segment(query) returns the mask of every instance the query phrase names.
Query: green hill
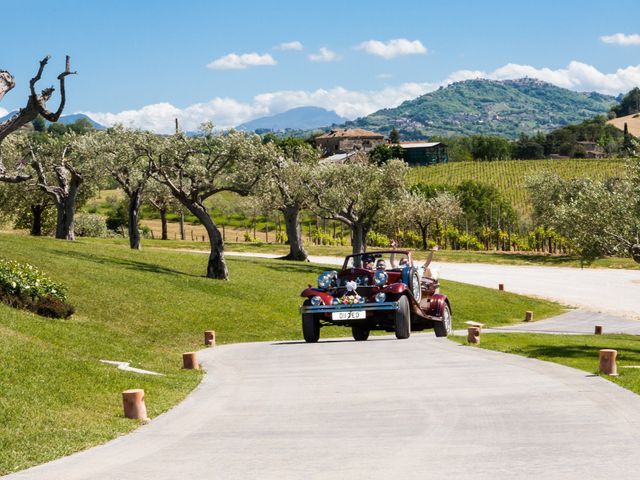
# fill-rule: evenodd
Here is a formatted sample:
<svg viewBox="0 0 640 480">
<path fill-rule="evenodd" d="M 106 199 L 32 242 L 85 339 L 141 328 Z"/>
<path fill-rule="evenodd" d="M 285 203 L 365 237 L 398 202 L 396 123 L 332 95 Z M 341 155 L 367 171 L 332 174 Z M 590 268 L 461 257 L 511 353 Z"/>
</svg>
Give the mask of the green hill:
<svg viewBox="0 0 640 480">
<path fill-rule="evenodd" d="M 368 116 L 346 123 L 350 127 L 358 127 L 388 133 L 394 126 L 400 131 L 402 138 L 407 140 L 438 135 L 450 136 L 479 134 L 498 135 L 515 139 L 520 133 L 533 134 L 540 131 L 545 133 L 562 126 L 582 121 L 600 114 L 606 114 L 615 102 L 615 98 L 597 93 L 581 93 L 555 86 L 539 80 L 527 79 L 497 81 L 480 79 L 457 82 L 403 103 L 399 107 L 380 110 Z"/>
<path fill-rule="evenodd" d="M 569 160 L 513 160 L 484 162 L 480 161 L 470 162 L 455 162 L 425 167 L 417 167 L 412 169 L 410 175 L 412 183 L 420 183 L 455 186 L 466 180 L 473 180 L 495 186 L 503 193 L 505 199 L 510 202 L 523 218 L 527 218 L 532 212 L 527 190 L 525 186 L 527 176 L 537 173 L 547 172 L 556 173 L 564 178 L 585 177 L 596 179 L 622 175 L 624 168 L 624 160 L 612 159 L 571 159 Z"/>
</svg>

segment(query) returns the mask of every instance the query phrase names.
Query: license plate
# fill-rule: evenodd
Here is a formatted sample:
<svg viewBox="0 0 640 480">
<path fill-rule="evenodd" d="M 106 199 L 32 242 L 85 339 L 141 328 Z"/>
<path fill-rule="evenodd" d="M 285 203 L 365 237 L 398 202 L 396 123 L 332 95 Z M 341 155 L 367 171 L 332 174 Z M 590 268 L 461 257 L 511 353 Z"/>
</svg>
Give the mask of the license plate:
<svg viewBox="0 0 640 480">
<path fill-rule="evenodd" d="M 337 312 L 332 312 L 332 320 L 343 320 L 362 319 L 366 319 L 366 311 L 341 311 Z"/>
</svg>

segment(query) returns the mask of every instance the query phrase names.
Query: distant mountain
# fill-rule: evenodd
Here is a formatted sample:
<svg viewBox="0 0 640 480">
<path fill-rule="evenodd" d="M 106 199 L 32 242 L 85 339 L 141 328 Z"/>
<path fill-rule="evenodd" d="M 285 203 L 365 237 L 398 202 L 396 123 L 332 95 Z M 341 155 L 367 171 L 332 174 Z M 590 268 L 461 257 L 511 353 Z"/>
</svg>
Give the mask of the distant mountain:
<svg viewBox="0 0 640 480">
<path fill-rule="evenodd" d="M 403 139 L 409 140 L 438 135 L 448 136 L 459 135 L 486 134 L 515 138 L 522 133 L 533 134 L 539 131 L 546 133 L 556 128 L 588 119 L 600 114 L 606 114 L 616 101 L 614 97 L 596 93 L 581 93 L 566 89 L 535 79 L 524 79 L 497 81 L 480 79 L 457 82 L 404 103 L 397 107 L 380 110 L 370 115 L 346 123 L 346 127 L 359 127 L 387 134 L 394 126 L 399 130 Z"/>
<path fill-rule="evenodd" d="M 76 122 L 77 120 L 84 119 L 88 120 L 91 125 L 97 130 L 101 130 L 106 128 L 104 125 L 100 124 L 92 119 L 88 116 L 84 114 L 70 114 L 72 115 L 60 116 L 59 123 L 67 124 L 71 124 Z"/>
<path fill-rule="evenodd" d="M 263 130 L 261 131 L 305 130 L 309 130 L 321 127 L 325 127 L 346 122 L 345 118 L 341 117 L 334 112 L 323 108 L 310 106 L 294 108 L 272 116 L 262 117 L 242 124 L 235 127 L 239 130 L 250 131 Z"/>
<path fill-rule="evenodd" d="M 67 115 L 61 116 L 58 122 L 65 124 L 71 124 L 76 122 L 77 120 L 84 119 L 88 120 L 95 129 L 101 130 L 107 128 L 100 124 L 84 114 L 71 114 Z M 18 111 L 13 111 L 2 117 L 0 117 L 0 123 L 1 123 L 13 116 Z M 46 121 L 47 126 L 50 122 Z"/>
</svg>

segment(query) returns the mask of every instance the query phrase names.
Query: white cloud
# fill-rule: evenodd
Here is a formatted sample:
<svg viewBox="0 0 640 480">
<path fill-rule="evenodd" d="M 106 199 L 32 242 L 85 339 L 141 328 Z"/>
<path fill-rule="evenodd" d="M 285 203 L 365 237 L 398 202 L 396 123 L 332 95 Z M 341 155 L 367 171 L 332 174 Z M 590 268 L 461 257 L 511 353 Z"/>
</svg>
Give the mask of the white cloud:
<svg viewBox="0 0 640 480">
<path fill-rule="evenodd" d="M 630 34 L 616 33 L 616 34 L 605 36 L 601 36 L 600 39 L 603 43 L 611 44 L 615 44 L 623 46 L 640 45 L 640 34 Z"/>
<path fill-rule="evenodd" d="M 325 47 L 321 47 L 318 53 L 313 53 L 308 55 L 308 57 L 311 61 L 318 62 L 329 62 L 337 60 L 340 58 L 336 53 Z"/>
<path fill-rule="evenodd" d="M 8 114 L 9 112 L 5 109 L 0 107 L 0 117 L 2 117 Z"/>
<path fill-rule="evenodd" d="M 274 48 L 281 50 L 296 50 L 298 51 L 304 49 L 303 44 L 299 41 L 292 41 L 290 42 L 285 42 L 281 43 L 276 47 Z"/>
<path fill-rule="evenodd" d="M 362 50 L 369 54 L 379 56 L 389 60 L 401 56 L 427 53 L 427 48 L 418 40 L 411 41 L 407 39 L 402 38 L 400 39 L 395 39 L 384 42 L 377 40 L 371 40 L 360 43 L 356 48 L 357 49 Z"/>
<path fill-rule="evenodd" d="M 212 69 L 224 70 L 233 69 L 245 69 L 252 66 L 268 66 L 275 65 L 277 63 L 271 55 L 267 53 L 262 55 L 254 52 L 240 55 L 232 53 L 221 57 L 207 64 L 207 68 Z"/>
<path fill-rule="evenodd" d="M 393 77 L 393 75 L 389 73 L 381 73 L 375 76 L 378 78 L 381 79 L 389 79 Z"/>
<path fill-rule="evenodd" d="M 630 66 L 619 69 L 612 73 L 603 73 L 593 66 L 581 62 L 573 61 L 566 67 L 554 70 L 549 68 L 538 68 L 528 65 L 509 64 L 497 69 L 484 77 L 488 78 L 497 79 L 521 78 L 526 76 L 540 79 L 564 88 L 579 91 L 595 91 L 606 94 L 615 95 L 629 90 L 640 84 L 640 65 Z"/>
<path fill-rule="evenodd" d="M 369 114 L 381 108 L 389 108 L 454 82 L 477 78 L 486 78 L 498 80 L 520 78 L 526 76 L 543 80 L 565 88 L 581 91 L 595 91 L 615 95 L 627 91 L 640 84 L 640 65 L 625 67 L 611 73 L 603 73 L 590 65 L 574 61 L 563 69 L 538 68 L 528 65 L 508 64 L 491 72 L 475 70 L 458 70 L 439 82 L 410 82 L 375 90 L 349 90 L 340 86 L 328 89 L 275 91 L 256 95 L 250 102 L 240 102 L 234 99 L 217 97 L 207 102 L 191 105 L 185 108 L 179 108 L 168 103 L 160 103 L 146 106 L 138 110 L 131 110 L 118 113 L 82 112 L 104 125 L 119 123 L 162 133 L 172 133 L 174 126 L 174 119 L 178 118 L 183 130 L 195 130 L 203 121 L 211 121 L 219 128 L 226 129 L 261 116 L 272 115 L 295 107 L 306 106 L 319 106 L 336 112 L 340 115 L 350 119 Z"/>
</svg>

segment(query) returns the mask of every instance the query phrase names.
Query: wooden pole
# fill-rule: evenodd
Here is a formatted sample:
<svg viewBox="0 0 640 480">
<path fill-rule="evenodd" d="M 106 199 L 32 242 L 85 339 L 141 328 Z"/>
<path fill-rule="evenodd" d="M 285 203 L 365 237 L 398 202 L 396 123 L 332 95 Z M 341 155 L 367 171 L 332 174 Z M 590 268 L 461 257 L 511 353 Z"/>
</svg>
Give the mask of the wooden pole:
<svg viewBox="0 0 640 480">
<path fill-rule="evenodd" d="M 188 353 L 183 353 L 183 368 L 186 369 L 199 369 L 199 364 L 196 356 L 196 352 L 186 352 Z"/>
<path fill-rule="evenodd" d="M 215 346 L 215 331 L 211 330 L 204 332 L 204 342 L 205 346 Z"/>
<path fill-rule="evenodd" d="M 468 330 L 467 342 L 470 344 L 480 344 L 480 331 L 481 331 L 479 327 L 471 326 L 473 327 L 468 327 L 467 332 Z"/>
<path fill-rule="evenodd" d="M 131 419 L 148 420 L 146 407 L 144 399 L 144 389 L 130 389 L 122 392 L 124 416 Z"/>
<path fill-rule="evenodd" d="M 608 349 L 603 349 L 599 351 L 599 371 L 606 375 L 617 376 L 617 366 L 616 362 L 617 352 L 616 350 Z"/>
<path fill-rule="evenodd" d="M 602 335 L 603 331 L 603 329 L 602 325 L 596 325 L 595 327 L 594 334 L 597 335 Z"/>
<path fill-rule="evenodd" d="M 526 311 L 525 316 L 525 320 L 523 321 L 528 322 L 533 321 L 533 311 Z"/>
</svg>

